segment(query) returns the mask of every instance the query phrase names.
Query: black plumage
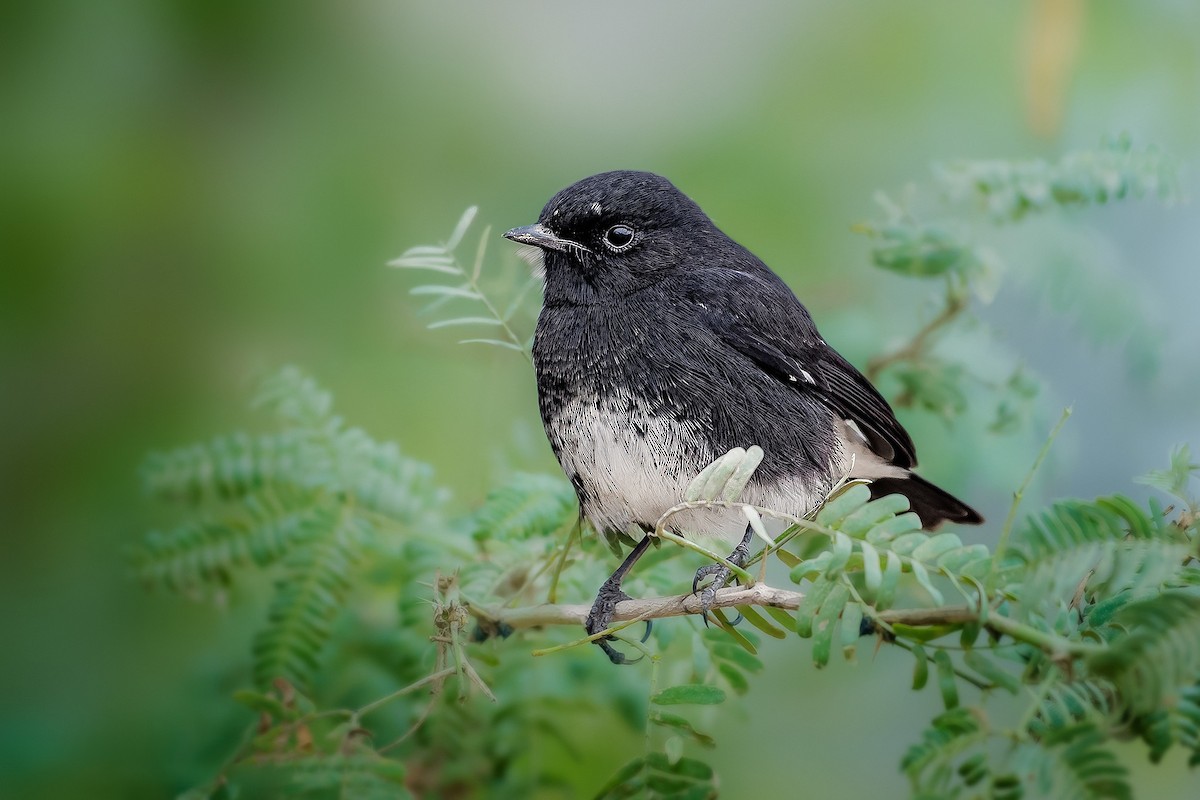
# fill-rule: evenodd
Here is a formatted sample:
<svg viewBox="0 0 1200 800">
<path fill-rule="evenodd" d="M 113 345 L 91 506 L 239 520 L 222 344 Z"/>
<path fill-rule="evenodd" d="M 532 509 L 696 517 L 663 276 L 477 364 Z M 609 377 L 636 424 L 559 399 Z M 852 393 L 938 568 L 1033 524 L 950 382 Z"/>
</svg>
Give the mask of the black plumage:
<svg viewBox="0 0 1200 800">
<path fill-rule="evenodd" d="M 870 382 L 822 339 L 809 314 L 787 285 L 758 258 L 721 232 L 694 202 L 662 177 L 644 172 L 618 171 L 591 176 L 559 192 L 547 203 L 536 224 L 507 232 L 506 237 L 542 250 L 546 294 L 533 346 L 541 415 L 553 450 L 578 493 L 582 512 L 602 534 L 652 528 L 663 511 L 680 501 L 684 487 L 703 467 L 735 446 L 760 445 L 766 454 L 742 499 L 799 516 L 809 512 L 844 476 L 871 479 L 874 493 L 905 493 L 927 528 L 947 520 L 971 524 L 983 521 L 974 510 L 909 471 L 917 465 L 913 442 Z M 683 535 L 738 541 L 745 528 L 744 517 L 729 511 L 699 510 L 674 517 L 674 527 Z M 621 598 L 618 573 L 607 610 Z M 603 617 L 603 590 L 589 624 Z"/>
</svg>

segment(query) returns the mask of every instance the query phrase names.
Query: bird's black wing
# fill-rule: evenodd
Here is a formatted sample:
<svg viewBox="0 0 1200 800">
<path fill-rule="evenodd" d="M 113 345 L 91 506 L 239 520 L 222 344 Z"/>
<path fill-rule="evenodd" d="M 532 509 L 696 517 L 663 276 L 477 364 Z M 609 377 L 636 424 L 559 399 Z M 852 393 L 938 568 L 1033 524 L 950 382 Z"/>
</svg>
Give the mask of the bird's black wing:
<svg viewBox="0 0 1200 800">
<path fill-rule="evenodd" d="M 906 469 L 917 465 L 912 439 L 896 419 L 891 407 L 866 378 L 821 338 L 807 310 L 782 280 L 762 266 L 754 271 L 726 270 L 707 271 L 702 283 L 696 281 L 684 290 L 685 298 L 698 308 L 708 328 L 729 347 L 747 357 L 766 373 L 798 391 L 807 392 L 843 418 L 852 421 L 865 436 L 872 451 L 886 461 Z"/>
</svg>

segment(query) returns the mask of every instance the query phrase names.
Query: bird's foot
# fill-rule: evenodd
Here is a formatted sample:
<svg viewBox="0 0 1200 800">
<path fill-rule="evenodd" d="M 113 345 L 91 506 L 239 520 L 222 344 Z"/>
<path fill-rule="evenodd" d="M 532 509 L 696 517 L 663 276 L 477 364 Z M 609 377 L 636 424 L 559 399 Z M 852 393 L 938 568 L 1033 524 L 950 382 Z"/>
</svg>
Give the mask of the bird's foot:
<svg viewBox="0 0 1200 800">
<path fill-rule="evenodd" d="M 695 574 L 692 586 L 692 593 L 698 595 L 700 599 L 702 618 L 706 626 L 710 625 L 709 612 L 715 602 L 717 590 L 725 587 L 733 576 L 733 571 L 724 564 L 710 564 L 698 569 Z M 742 540 L 726 560 L 730 563 L 740 567 L 744 566 L 749 557 L 749 548 L 754 530 L 748 526 Z M 742 621 L 741 613 L 729 624 L 736 625 Z M 711 576 L 711 580 L 701 589 L 700 583 Z"/>
<path fill-rule="evenodd" d="M 707 627 L 711 624 L 709 614 L 715 602 L 717 590 L 727 585 L 733 575 L 732 570 L 721 564 L 711 564 L 698 569 L 693 580 L 692 593 L 698 595 L 700 600 L 702 619 Z M 712 578 L 703 588 L 699 586 L 701 582 L 711 576 Z M 741 622 L 740 612 L 738 617 L 729 624 L 736 625 Z"/>
<path fill-rule="evenodd" d="M 610 579 L 602 585 L 585 622 L 585 629 L 589 636 L 594 635 L 608 628 L 614 615 L 617 603 L 631 599 L 620 587 L 620 583 Z M 642 660 L 643 655 L 631 661 L 622 653 L 608 643 L 616 638 L 610 635 L 594 641 L 604 652 L 613 664 L 634 664 Z M 653 623 L 647 619 L 645 633 L 640 641 L 644 642 L 648 639 Z"/>
</svg>

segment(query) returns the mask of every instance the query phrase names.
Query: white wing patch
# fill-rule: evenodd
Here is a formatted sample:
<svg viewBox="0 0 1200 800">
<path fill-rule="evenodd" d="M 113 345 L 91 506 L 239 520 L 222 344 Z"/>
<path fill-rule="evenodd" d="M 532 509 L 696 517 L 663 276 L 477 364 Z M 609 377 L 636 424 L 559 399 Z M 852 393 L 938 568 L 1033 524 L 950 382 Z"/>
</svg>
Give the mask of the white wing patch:
<svg viewBox="0 0 1200 800">
<path fill-rule="evenodd" d="M 907 470 L 896 466 L 884 460 L 869 447 L 869 441 L 858 425 L 852 420 L 840 420 L 837 433 L 847 459 L 852 459 L 853 466 L 849 477 L 868 479 L 886 477 L 902 477 L 908 474 Z"/>
</svg>

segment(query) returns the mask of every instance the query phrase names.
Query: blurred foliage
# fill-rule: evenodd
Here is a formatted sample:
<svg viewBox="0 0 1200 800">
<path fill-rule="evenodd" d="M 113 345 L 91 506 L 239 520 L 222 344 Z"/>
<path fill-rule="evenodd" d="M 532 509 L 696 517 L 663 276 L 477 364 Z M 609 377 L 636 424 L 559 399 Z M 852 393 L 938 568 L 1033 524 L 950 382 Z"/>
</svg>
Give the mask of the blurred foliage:
<svg viewBox="0 0 1200 800">
<path fill-rule="evenodd" d="M 188 793 L 189 798 L 225 796 L 233 785 L 286 785 L 303 796 L 525 796 L 563 785 L 563 776 L 524 767 L 505 734 L 504 720 L 515 715 L 542 726 L 570 748 L 572 714 L 603 714 L 604 699 L 518 691 L 522 661 L 478 644 L 496 634 L 520 640 L 504 622 L 504 609 L 567 583 L 575 595 L 598 583 L 597 560 L 571 557 L 579 529 L 565 480 L 519 475 L 465 520 L 446 518 L 429 483 L 409 484 L 420 515 L 394 503 L 384 512 L 342 480 L 357 473 L 355 459 L 332 458 L 341 422 L 330 414 L 328 396 L 291 368 L 269 383 L 266 393 L 319 451 L 285 469 L 258 468 L 246 453 L 218 447 L 207 461 L 194 458 L 197 449 L 151 459 L 146 479 L 164 495 L 250 505 L 312 466 L 338 516 L 309 520 L 323 529 L 308 536 L 277 536 L 271 524 L 244 527 L 237 516 L 198 537 L 192 525 L 171 536 L 151 535 L 136 558 L 146 578 L 177 590 L 226 585 L 236 568 L 282 560 L 288 569 L 254 649 L 259 690 L 240 690 L 234 697 L 259 717 L 213 782 Z M 811 638 L 814 666 L 828 665 L 836 644 L 853 661 L 864 621 L 880 641 L 910 650 L 917 659 L 913 689 L 924 688 L 932 661 L 945 708 L 900 763 L 918 797 L 957 796 L 980 785 L 989 796 L 1129 797 L 1128 776 L 1105 744 L 1130 729 L 1146 740 L 1155 761 L 1176 744 L 1192 751 L 1191 764 L 1200 763 L 1200 706 L 1192 697 L 1200 688 L 1200 523 L 1186 486 L 1199 470 L 1180 451 L 1166 485 L 1188 499 L 1174 520 L 1154 501 L 1144 510 L 1123 496 L 1060 502 L 1029 519 L 1006 550 L 1008 527 L 996 553 L 951 534 L 926 532 L 902 495 L 871 499 L 866 485 L 850 485 L 773 541 L 756 525 L 794 581 L 808 586 L 794 614 L 742 608 L 752 626 L 775 638 Z M 652 659 L 647 702 L 625 718 L 631 737 L 643 733 L 647 748 L 600 789 L 600 797 L 716 798 L 715 772 L 700 755 L 716 743 L 694 720 L 661 707 L 720 705 L 731 692 L 744 694 L 763 665 L 757 657 L 758 637 L 720 619 L 720 627 L 686 637 L 662 624 L 655 628 L 654 650 L 617 633 Z M 391 667 L 403 687 L 356 708 L 329 706 L 307 692 L 314 672 L 323 668 L 335 620 L 350 637 L 331 646 L 353 649 L 364 610 L 346 595 L 366 579 L 401 604 L 432 589 L 432 605 L 403 612 L 390 636 L 395 655 L 419 653 L 418 639 L 428 636 L 436 656 Z M 686 495 L 691 505 L 734 505 L 762 453 L 737 449 L 698 477 Z M 418 693 L 408 709 L 409 728 L 390 742 L 366 716 Z M 672 547 L 643 576 L 656 588 L 686 585 L 687 567 Z M 1024 683 L 1032 699 L 1015 729 L 990 723 L 987 704 L 1016 702 Z M 275 495 L 281 518 L 308 514 L 313 500 L 296 491 Z M 569 683 L 580 678 L 581 662 L 563 662 Z M 441 575 L 434 563 L 457 563 L 456 575 Z M 593 658 L 586 671 L 613 669 L 603 659 Z M 483 738 L 473 747 L 463 746 L 469 730 Z M 428 479 L 428 470 L 410 465 L 407 472 Z M 451 680 L 458 685 L 457 700 L 443 690 Z M 964 705 L 972 688 L 980 691 L 975 706 Z M 477 691 L 491 702 L 464 704 Z M 946 605 L 947 592 L 962 598 L 963 605 Z M 623 683 L 634 670 L 615 671 Z"/>
<path fill-rule="evenodd" d="M 942 308 L 901 348 L 870 360 L 866 374 L 874 381 L 886 376 L 902 387 L 895 397 L 896 405 L 918 407 L 951 420 L 966 411 L 969 402 L 964 387 L 972 382 L 991 386 L 999 397 L 990 430 L 1003 433 L 1021 424 L 1039 387 L 1023 365 L 1017 364 L 1008 376 L 996 381 L 973 371 L 970 363 L 936 355 L 937 339 L 950 335 L 975 296 L 981 302 L 990 304 L 999 289 L 1007 266 L 993 244 L 986 242 L 984 230 L 1006 222 L 1020 222 L 1033 214 L 1150 196 L 1169 204 L 1180 199 L 1179 166 L 1155 148 L 1135 147 L 1127 136 L 1110 141 L 1098 149 L 1068 153 L 1057 161 L 962 160 L 933 167 L 944 217 L 935 222 L 923 221 L 920 191 L 910 185 L 901 204 L 881 192 L 875 196 L 885 215 L 883 222 L 859 224 L 856 229 L 872 238 L 871 259 L 876 266 L 910 277 L 939 278 L 945 283 Z M 1153 328 L 1136 307 L 1096 292 L 1080 294 L 1071 280 L 1071 295 L 1083 300 L 1077 315 L 1099 332 L 1096 337 L 1110 337 L 1132 329 L 1145 337 Z M 1152 357 L 1153 347 L 1145 344 L 1135 351 L 1144 359 Z M 978 209 L 992 225 L 971 225 Z"/>
<path fill-rule="evenodd" d="M 799 519 L 737 501 L 764 455 L 759 447 L 736 448 L 701 472 L 653 533 L 683 547 L 661 547 L 635 575 L 635 585 L 669 596 L 688 583 L 687 550 L 707 551 L 669 529 L 674 512 L 709 505 L 741 508 L 766 548 L 746 567 L 778 560 L 804 589 L 793 609 L 740 607 L 744 631 L 715 610 L 716 627 L 658 624 L 648 644 L 615 627 L 612 634 L 649 660 L 649 683 L 639 688 L 641 673 L 568 654 L 587 640 L 565 641 L 533 653 L 551 660 L 536 688 L 523 681 L 519 649 L 533 635 L 508 623 L 523 609 L 564 596 L 589 597 L 604 575 L 595 537 L 584 535 L 569 485 L 561 477 L 512 472 L 473 513 L 451 512 L 430 467 L 374 440 L 333 413 L 331 396 L 293 367 L 266 381 L 257 404 L 271 409 L 283 426 L 277 434 L 235 434 L 148 458 L 142 473 L 149 493 L 186 506 L 188 521 L 168 533 L 150 533 L 131 557 L 147 584 L 193 595 L 221 597 L 239 572 L 278 566 L 282 573 L 252 648 L 255 686 L 234 693 L 257 717 L 217 774 L 187 797 L 222 797 L 239 787 L 307 796 L 529 796 L 577 789 L 563 772 L 529 761 L 511 724 L 539 727 L 572 753 L 586 747 L 572 721 L 600 717 L 615 701 L 624 735 L 644 746 L 600 787 L 598 797 L 712 798 L 718 796 L 719 777 L 705 754 L 718 744 L 707 709 L 749 692 L 763 668 L 760 636 L 809 639 L 814 667 L 826 668 L 837 654 L 854 663 L 863 632 L 914 655 L 913 690 L 934 684 L 944 707 L 899 762 L 915 797 L 982 796 L 1131 797 L 1129 773 L 1109 748 L 1112 740 L 1133 731 L 1145 741 L 1154 762 L 1178 745 L 1200 764 L 1200 594 L 1200 522 L 1189 484 L 1199 470 L 1186 447 L 1176 450 L 1170 467 L 1143 479 L 1183 503 L 1174 515 L 1153 499 L 1144 507 L 1123 496 L 1058 501 L 1014 528 L 1018 505 L 1063 423 L 1054 430 L 1013 502 L 996 548 L 925 530 L 899 494 L 874 500 L 861 482 L 837 488 L 809 518 Z M 873 260 L 885 270 L 942 281 L 947 305 L 906 344 L 871 362 L 871 371 L 898 370 L 901 402 L 953 419 L 967 406 L 968 365 L 935 356 L 936 334 L 970 316 L 970 298 L 991 280 L 975 245 L 932 231 L 888 202 L 890 220 L 865 230 L 879 241 Z M 525 353 L 526 340 L 508 325 L 531 293 L 512 274 L 484 289 L 487 227 L 467 269 L 457 256 L 477 212 L 466 211 L 444 244 L 413 247 L 392 264 L 452 279 L 416 288 L 442 314 L 449 303 L 475 303 L 484 315 L 438 319 L 428 327 L 495 326 L 505 338 L 463 340 Z M 1086 154 L 1035 168 L 1017 165 L 1025 195 L 1034 182 L 1108 186 L 1095 200 L 1137 195 L 1097 176 L 1114 169 L 1109 158 Z M 324 688 L 328 670 L 357 672 L 357 661 L 376 662 L 395 689 L 357 704 Z M 1161 185 L 1158 157 L 1139 157 L 1122 141 L 1123 186 Z M 591 678 L 604 683 L 611 695 L 577 695 L 562 689 Z M 1000 390 L 1026 399 L 1033 394 L 1018 367 Z M 1020 708 L 1016 725 L 1000 723 L 996 705 Z M 789 527 L 773 539 L 761 521 L 782 518 Z M 370 611 L 381 605 L 399 611 L 382 625 Z M 1062 205 L 1080 202 L 1080 193 L 1060 192 Z M 975 180 L 986 197 L 998 181 Z M 989 161 L 988 177 L 1005 172 Z M 958 175 L 981 171 L 961 164 Z"/>
<path fill-rule="evenodd" d="M 667 175 L 798 290 L 828 338 L 856 365 L 895 349 L 943 306 L 924 298 L 940 280 L 917 281 L 870 267 L 869 240 L 846 231 L 877 186 L 903 201 L 903 183 L 931 162 L 1002 153 L 1054 165 L 1075 148 L 1095 153 L 1098 133 L 1123 130 L 1192 164 L 1199 154 L 1200 5 L 1172 0 L 1102 4 L 1065 0 L 1007 3 L 697 4 L 688 2 L 571 4 L 351 0 L 343 4 L 53 0 L 4 6 L 0 27 L 0 412 L 0 617 L 9 647 L 0 667 L 0 796 L 27 798 L 172 796 L 214 775 L 259 712 L 220 700 L 255 684 L 253 642 L 265 629 L 287 557 L 258 568 L 253 552 L 216 580 L 148 600 L 121 553 L 136 533 L 208 521 L 247 529 L 279 508 L 183 499 L 146 504 L 133 469 L 150 449 L 238 429 L 275 438 L 291 425 L 243 408 L 254 384 L 281 364 L 298 363 L 336 390 L 338 410 L 380 442 L 398 441 L 409 464 L 426 463 L 455 499 L 437 513 L 467 516 L 488 494 L 557 468 L 538 427 L 532 376 L 509 351 L 453 342 L 494 329 L 424 331 L 433 319 L 480 315 L 470 301 L 414 315 L 403 277 L 378 266 L 408 245 L 443 236 L 469 201 L 498 229 L 529 223 L 549 195 L 574 179 L 609 168 L 641 168 Z M 917 197 L 924 222 L 964 222 L 973 242 L 993 248 L 1005 270 L 992 304 L 976 298 L 933 353 L 987 379 L 958 385 L 967 405 L 953 420 L 912 407 L 897 412 L 918 443 L 924 473 L 999 520 L 1044 431 L 1067 402 L 1076 410 L 1025 501 L 1110 494 L 1180 441 L 1200 441 L 1195 410 L 1199 227 L 1194 204 L 1051 207 L 997 228 L 979 198 L 947 205 L 934 174 Z M 858 646 L 858 668 L 808 670 L 810 641 L 764 637 L 748 690 L 718 706 L 682 706 L 695 729 L 720 741 L 702 752 L 727 796 L 787 795 L 801 774 L 811 795 L 893 796 L 912 720 L 933 718 L 939 692 L 906 692 L 912 659 L 899 648 Z M 527 637 L 468 646 L 501 657 L 502 677 L 473 657 L 482 678 L 536 698 L 543 715 L 520 703 L 497 721 L 504 747 L 476 728 L 477 713 L 428 719 L 439 745 L 405 783 L 445 782 L 456 752 L 483 751 L 513 772 L 550 774 L 562 782 L 542 796 L 588 796 L 644 750 L 628 732 L 648 702 L 644 672 L 611 670 L 580 649 L 533 659 Z M 431 575 L 448 575 L 465 560 L 433 558 L 401 596 L 369 560 L 346 565 L 351 579 L 311 684 L 323 707 L 357 709 L 431 673 L 437 651 L 409 614 L 430 625 Z M 1180 746 L 1151 769 L 1137 741 L 1111 745 L 1142 793 L 1189 799 L 1196 789 Z M 495 236 L 481 280 L 502 313 L 527 276 Z M 606 557 L 588 537 L 574 540 L 558 599 L 584 603 L 595 586 L 570 574 Z M 426 700 L 409 693 L 367 718 L 384 743 L 403 735 Z M 1020 363 L 1037 396 L 1000 391 Z M 555 514 L 547 476 L 529 512 Z M 263 763 L 285 788 L 297 765 Z M 242 797 L 271 795 L 245 771 Z M 527 337 L 533 296 L 511 325 Z M 471 267 L 479 229 L 456 252 Z M 880 379 L 891 398 L 904 390 L 890 369 Z M 567 721 L 567 740 L 548 730 L 542 718 Z M 504 575 L 502 552 L 479 579 Z M 634 581 L 631 593 L 680 591 Z M 1200 187 L 1194 170 L 1183 174 L 1183 195 Z M 978 542 L 994 543 L 999 525 L 980 530 Z M 1182 732 L 1178 716 L 1154 724 Z M 1153 489 L 1130 487 L 1140 505 Z M 689 677 L 663 674 L 664 689 Z"/>
</svg>

